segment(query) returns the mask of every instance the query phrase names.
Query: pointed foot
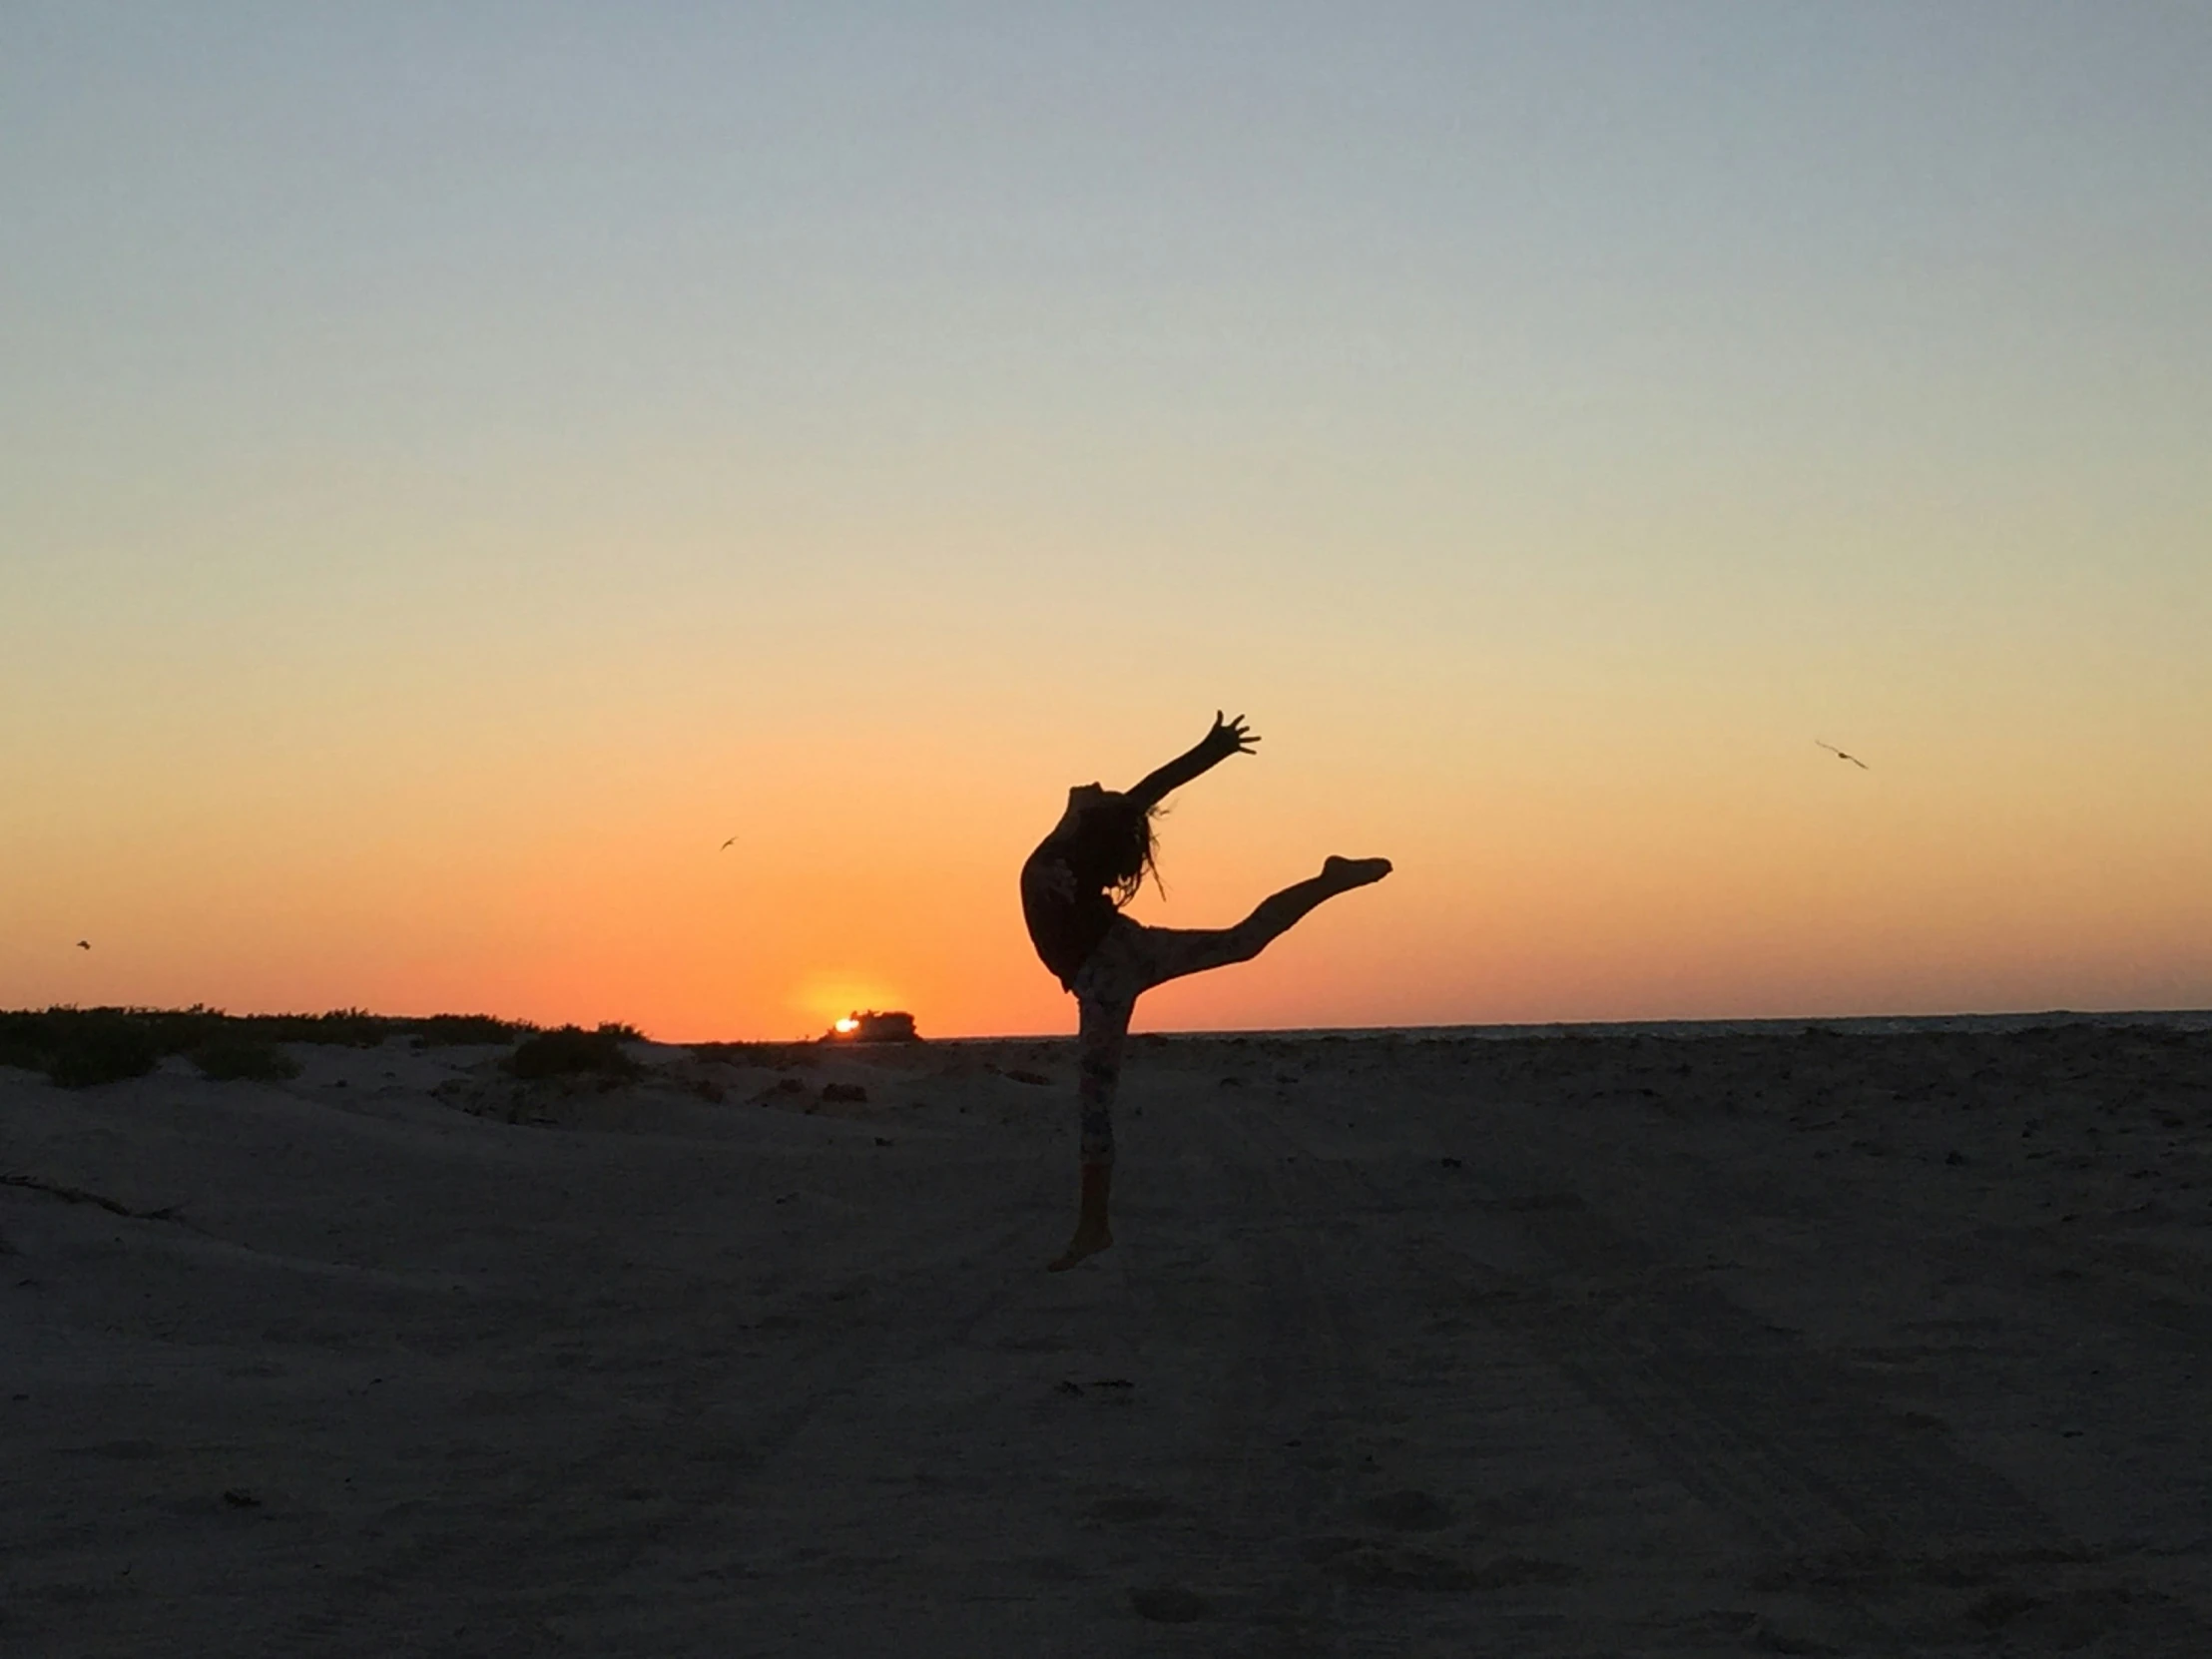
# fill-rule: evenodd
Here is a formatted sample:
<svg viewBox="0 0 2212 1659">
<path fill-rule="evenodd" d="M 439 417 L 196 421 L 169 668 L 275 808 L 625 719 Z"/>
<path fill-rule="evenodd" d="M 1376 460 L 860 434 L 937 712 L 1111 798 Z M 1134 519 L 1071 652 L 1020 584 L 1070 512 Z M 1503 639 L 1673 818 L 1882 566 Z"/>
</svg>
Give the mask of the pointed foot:
<svg viewBox="0 0 2212 1659">
<path fill-rule="evenodd" d="M 1340 891 L 1378 882 L 1392 871 L 1390 859 L 1380 857 L 1356 859 L 1332 855 L 1325 860 L 1322 877 Z"/>
</svg>

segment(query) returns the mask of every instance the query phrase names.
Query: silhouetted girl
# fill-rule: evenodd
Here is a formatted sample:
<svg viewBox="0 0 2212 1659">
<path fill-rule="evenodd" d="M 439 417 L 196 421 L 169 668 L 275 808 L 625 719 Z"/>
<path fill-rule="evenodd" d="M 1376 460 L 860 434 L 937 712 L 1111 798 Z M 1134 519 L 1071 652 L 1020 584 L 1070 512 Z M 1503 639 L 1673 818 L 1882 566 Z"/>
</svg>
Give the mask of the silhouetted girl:
<svg viewBox="0 0 2212 1659">
<path fill-rule="evenodd" d="M 1246 730 L 1242 715 L 1225 723 L 1218 711 L 1212 729 L 1199 744 L 1123 793 L 1108 792 L 1095 783 L 1070 788 L 1065 815 L 1022 866 L 1021 895 L 1029 933 L 1040 958 L 1078 999 L 1080 1027 L 1081 1182 L 1078 1224 L 1068 1248 L 1048 1266 L 1061 1271 L 1110 1245 L 1109 1200 L 1113 1145 L 1111 1109 L 1134 1002 L 1143 991 L 1164 981 L 1250 958 L 1329 896 L 1382 879 L 1392 867 L 1387 859 L 1327 858 L 1322 873 L 1267 897 L 1244 921 L 1228 929 L 1194 930 L 1149 927 L 1120 914 L 1155 864 L 1151 817 L 1168 794 L 1233 755 L 1252 752 L 1258 738 Z"/>
</svg>

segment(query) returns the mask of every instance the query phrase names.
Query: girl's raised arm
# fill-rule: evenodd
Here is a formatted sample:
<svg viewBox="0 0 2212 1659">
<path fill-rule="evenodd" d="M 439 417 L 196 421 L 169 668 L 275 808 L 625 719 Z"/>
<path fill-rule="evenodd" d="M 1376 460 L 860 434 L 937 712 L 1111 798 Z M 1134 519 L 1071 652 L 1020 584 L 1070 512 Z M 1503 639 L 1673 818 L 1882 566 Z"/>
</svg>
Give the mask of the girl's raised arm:
<svg viewBox="0 0 2212 1659">
<path fill-rule="evenodd" d="M 1148 775 L 1128 792 L 1129 798 L 1148 811 L 1159 804 L 1172 791 L 1193 780 L 1234 754 L 1253 753 L 1260 737 L 1248 731 L 1242 715 L 1226 721 L 1218 710 L 1211 730 L 1195 747 Z"/>
</svg>

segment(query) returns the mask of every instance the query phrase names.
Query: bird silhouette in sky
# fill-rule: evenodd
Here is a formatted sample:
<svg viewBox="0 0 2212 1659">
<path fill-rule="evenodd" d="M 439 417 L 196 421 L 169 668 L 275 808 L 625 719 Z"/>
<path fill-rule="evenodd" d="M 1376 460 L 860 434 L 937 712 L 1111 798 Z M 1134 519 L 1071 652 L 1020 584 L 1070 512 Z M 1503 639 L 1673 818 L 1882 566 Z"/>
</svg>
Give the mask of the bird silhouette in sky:
<svg viewBox="0 0 2212 1659">
<path fill-rule="evenodd" d="M 726 850 L 734 844 L 737 837 L 733 836 L 724 841 L 718 850 Z"/>
<path fill-rule="evenodd" d="M 88 950 L 92 947 L 87 939 L 81 939 L 76 942 L 78 948 Z"/>
<path fill-rule="evenodd" d="M 1871 770 L 1866 763 L 1855 756 L 1823 741 L 1815 739 L 1817 746 L 1835 755 L 1841 760 L 1849 762 L 1863 770 Z"/>
</svg>

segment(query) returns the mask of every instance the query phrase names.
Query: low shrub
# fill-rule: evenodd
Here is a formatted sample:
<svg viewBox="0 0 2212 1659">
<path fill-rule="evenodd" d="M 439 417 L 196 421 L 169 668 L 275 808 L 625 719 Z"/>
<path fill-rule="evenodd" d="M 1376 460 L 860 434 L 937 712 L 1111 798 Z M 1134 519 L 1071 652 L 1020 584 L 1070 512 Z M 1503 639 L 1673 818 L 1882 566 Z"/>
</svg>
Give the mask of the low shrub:
<svg viewBox="0 0 2212 1659">
<path fill-rule="evenodd" d="M 39 1011 L 23 1010 L 0 1013 L 0 1063 L 44 1071 L 57 1083 L 73 1087 L 143 1075 L 177 1045 L 144 1010 L 115 1007 L 84 1009 L 63 1006 Z M 181 1020 L 192 1016 L 180 1014 L 168 1017 Z"/>
<path fill-rule="evenodd" d="M 591 1032 L 570 1024 L 535 1035 L 519 1045 L 507 1061 L 508 1068 L 517 1078 L 532 1079 L 568 1075 L 597 1074 L 609 1077 L 633 1077 L 640 1070 L 621 1049 L 628 1028 L 608 1023 Z"/>
<path fill-rule="evenodd" d="M 463 1015 L 439 1014 L 411 1022 L 416 1047 L 456 1046 L 506 1043 L 512 1041 L 519 1030 L 525 1029 L 488 1015 L 472 1014 Z"/>
<path fill-rule="evenodd" d="M 297 1076 L 301 1069 L 299 1063 L 273 1042 L 238 1035 L 219 1037 L 193 1051 L 192 1059 L 204 1076 L 212 1080 L 281 1081 Z"/>
<path fill-rule="evenodd" d="M 271 1040 L 300 1042 L 374 1049 L 406 1026 L 404 1021 L 374 1015 L 359 1009 L 340 1009 L 316 1015 L 252 1016 L 252 1023 Z"/>
<path fill-rule="evenodd" d="M 152 1071 L 164 1051 L 155 1033 L 145 1023 L 123 1016 L 96 1011 L 61 1023 L 46 1068 L 51 1081 L 62 1087 L 79 1088 L 142 1076 Z"/>
<path fill-rule="evenodd" d="M 53 1046 L 48 1039 L 46 1016 L 26 1011 L 0 1012 L 0 1065 L 43 1071 Z"/>
</svg>

